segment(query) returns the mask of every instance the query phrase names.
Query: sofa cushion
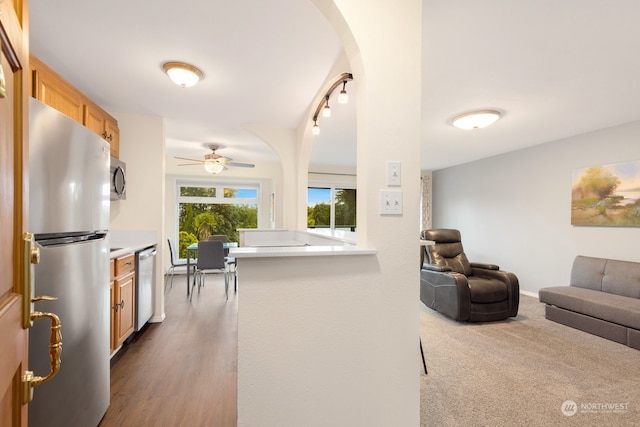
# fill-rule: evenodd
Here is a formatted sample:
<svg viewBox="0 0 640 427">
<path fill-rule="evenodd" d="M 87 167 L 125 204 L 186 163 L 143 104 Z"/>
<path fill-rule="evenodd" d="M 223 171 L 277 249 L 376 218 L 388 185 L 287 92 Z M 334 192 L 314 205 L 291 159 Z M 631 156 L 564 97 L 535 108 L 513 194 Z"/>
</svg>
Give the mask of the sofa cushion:
<svg viewBox="0 0 640 427">
<path fill-rule="evenodd" d="M 640 296 L 640 263 L 615 260 L 607 260 L 602 281 L 602 291 L 638 299 Z"/>
<path fill-rule="evenodd" d="M 421 232 L 424 239 L 437 242 L 433 245 L 424 246 L 430 263 L 443 267 L 450 267 L 452 271 L 468 276 L 472 274 L 471 265 L 464 251 L 459 230 L 453 229 L 432 229 Z"/>
<path fill-rule="evenodd" d="M 576 256 L 572 268 L 570 282 L 571 286 L 600 291 L 635 298 L 640 298 L 640 263 L 582 256 Z"/>
<path fill-rule="evenodd" d="M 574 286 L 563 286 L 557 287 L 544 288 L 539 291 L 539 301 L 552 305 L 614 323 L 640 330 L 640 299 L 581 288 Z"/>
<path fill-rule="evenodd" d="M 600 291 L 602 288 L 602 278 L 604 275 L 605 266 L 607 261 L 606 259 L 581 256 L 576 256 L 573 263 L 569 284 L 572 286 Z"/>
<path fill-rule="evenodd" d="M 486 304 L 504 301 L 508 299 L 508 289 L 506 284 L 500 280 L 483 278 L 479 277 L 471 276 L 467 278 L 470 291 L 470 301 L 473 303 L 477 303 Z"/>
</svg>

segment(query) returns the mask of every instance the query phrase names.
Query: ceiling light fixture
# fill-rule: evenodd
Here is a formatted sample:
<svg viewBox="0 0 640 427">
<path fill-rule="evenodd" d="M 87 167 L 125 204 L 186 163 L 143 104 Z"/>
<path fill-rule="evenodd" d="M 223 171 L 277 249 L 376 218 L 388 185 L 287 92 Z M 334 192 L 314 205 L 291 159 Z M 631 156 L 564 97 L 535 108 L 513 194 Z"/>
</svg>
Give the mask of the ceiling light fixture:
<svg viewBox="0 0 640 427">
<path fill-rule="evenodd" d="M 344 104 L 348 103 L 348 94 L 346 91 L 346 85 L 347 81 L 345 79 L 343 82 L 343 87 L 338 96 L 338 103 L 340 104 Z"/>
<path fill-rule="evenodd" d="M 329 104 L 329 95 L 327 95 L 325 99 L 325 104 L 322 110 L 322 116 L 325 117 L 331 117 L 331 110 Z"/>
<path fill-rule="evenodd" d="M 453 119 L 452 123 L 455 127 L 468 130 L 481 128 L 489 126 L 501 117 L 501 112 L 494 110 L 483 110 L 479 111 L 469 112 L 457 116 Z"/>
<path fill-rule="evenodd" d="M 203 78 L 203 74 L 201 70 L 191 65 L 180 62 L 168 62 L 163 65 L 163 70 L 176 84 L 182 87 L 190 87 L 195 85 L 199 80 Z"/>
<path fill-rule="evenodd" d="M 204 162 L 204 167 L 207 172 L 213 174 L 217 174 L 223 171 L 224 169 L 224 165 L 214 160 L 210 159 L 206 159 Z"/>
<path fill-rule="evenodd" d="M 314 124 L 312 128 L 312 135 L 319 135 L 320 131 L 318 124 L 318 120 L 321 110 L 323 117 L 331 117 L 331 110 L 329 106 L 329 99 L 335 89 L 342 84 L 342 89 L 338 97 L 338 103 L 343 104 L 348 103 L 348 96 L 345 88 L 347 82 L 353 80 L 353 77 L 351 73 L 342 73 L 340 77 L 332 84 L 318 105 L 312 118 Z"/>
</svg>

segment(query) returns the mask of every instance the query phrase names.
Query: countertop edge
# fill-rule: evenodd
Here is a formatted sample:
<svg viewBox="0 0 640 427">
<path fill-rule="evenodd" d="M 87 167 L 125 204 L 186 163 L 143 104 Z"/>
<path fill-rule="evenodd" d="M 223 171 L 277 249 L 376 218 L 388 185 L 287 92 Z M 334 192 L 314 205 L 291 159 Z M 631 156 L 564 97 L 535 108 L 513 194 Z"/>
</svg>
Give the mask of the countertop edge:
<svg viewBox="0 0 640 427">
<path fill-rule="evenodd" d="M 286 257 L 319 256 L 342 256 L 365 255 L 373 255 L 377 254 L 377 249 L 368 249 L 351 246 L 301 246 L 297 247 L 246 247 L 230 248 L 229 252 L 229 256 L 237 258 L 263 258 Z"/>
</svg>

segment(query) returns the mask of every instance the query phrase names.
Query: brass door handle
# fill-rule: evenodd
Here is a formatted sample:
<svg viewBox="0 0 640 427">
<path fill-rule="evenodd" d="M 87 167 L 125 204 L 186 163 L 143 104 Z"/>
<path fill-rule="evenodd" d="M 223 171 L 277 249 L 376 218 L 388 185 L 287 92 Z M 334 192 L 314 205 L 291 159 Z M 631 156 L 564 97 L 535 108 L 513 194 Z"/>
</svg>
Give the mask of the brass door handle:
<svg viewBox="0 0 640 427">
<path fill-rule="evenodd" d="M 51 322 L 50 333 L 49 351 L 50 365 L 50 372 L 44 377 L 34 375 L 32 371 L 25 371 L 22 378 L 22 387 L 23 385 L 22 395 L 23 403 L 29 403 L 33 398 L 33 389 L 37 386 L 53 378 L 58 372 L 61 365 L 62 340 L 61 327 L 61 323 L 59 318 L 55 313 L 39 312 L 33 312 L 31 315 L 31 320 L 36 321 L 45 317 L 49 318 Z M 37 297 L 40 298 L 51 298 L 49 297 Z"/>
<path fill-rule="evenodd" d="M 22 378 L 22 396 L 23 404 L 30 402 L 33 398 L 33 389 L 38 385 L 51 379 L 58 373 L 61 363 L 62 342 L 61 325 L 60 319 L 56 314 L 44 312 L 34 311 L 34 303 L 40 301 L 55 301 L 57 298 L 46 296 L 33 297 L 34 283 L 34 265 L 39 263 L 40 259 L 40 253 L 34 242 L 34 235 L 31 233 L 25 233 L 23 237 L 23 284 L 22 288 L 23 310 L 23 328 L 30 328 L 34 322 L 45 317 L 49 318 L 51 322 L 49 347 L 50 371 L 45 377 L 35 376 L 32 371 L 24 371 Z"/>
</svg>

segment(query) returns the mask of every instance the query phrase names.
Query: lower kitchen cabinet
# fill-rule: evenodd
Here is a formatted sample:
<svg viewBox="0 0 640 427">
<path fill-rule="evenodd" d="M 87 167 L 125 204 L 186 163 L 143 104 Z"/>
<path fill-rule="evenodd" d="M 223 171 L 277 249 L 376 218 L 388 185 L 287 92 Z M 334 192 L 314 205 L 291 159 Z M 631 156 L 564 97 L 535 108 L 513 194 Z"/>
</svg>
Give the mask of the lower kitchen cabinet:
<svg viewBox="0 0 640 427">
<path fill-rule="evenodd" d="M 111 290 L 111 353 L 118 349 L 127 338 L 133 333 L 135 325 L 135 261 L 134 254 L 130 254 L 111 260 L 112 265 Z"/>
</svg>

